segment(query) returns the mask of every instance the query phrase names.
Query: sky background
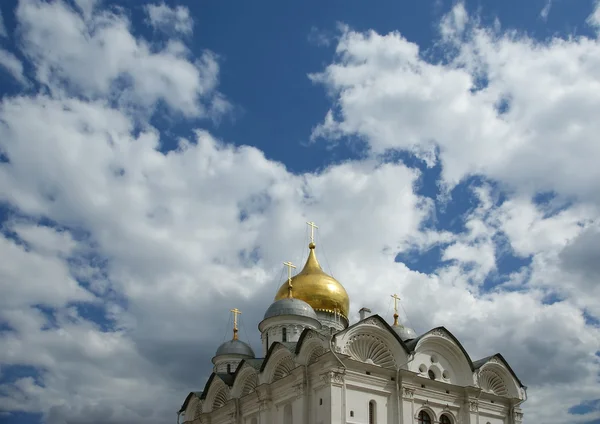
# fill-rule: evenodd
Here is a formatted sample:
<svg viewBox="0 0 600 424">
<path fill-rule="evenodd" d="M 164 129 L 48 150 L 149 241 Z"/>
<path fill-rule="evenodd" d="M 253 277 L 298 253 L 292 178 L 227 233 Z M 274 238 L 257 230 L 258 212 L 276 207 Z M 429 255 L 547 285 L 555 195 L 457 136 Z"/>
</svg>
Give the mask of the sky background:
<svg viewBox="0 0 600 424">
<path fill-rule="evenodd" d="M 284 278 L 283 260 L 301 265 L 307 256 L 307 220 L 318 223 L 317 242 L 322 265 L 348 289 L 353 323 L 363 305 L 391 320 L 391 293 L 402 295 L 402 318 L 420 334 L 442 324 L 457 336 L 474 360 L 500 351 L 529 390 L 524 423 L 600 423 L 600 142 L 600 4 L 585 0 L 433 1 L 174 2 L 2 0 L 0 12 L 0 423 L 172 423 L 188 392 L 203 389 L 217 345 L 230 337 L 230 308 L 243 310 L 241 336 L 260 352 L 257 325 Z"/>
</svg>

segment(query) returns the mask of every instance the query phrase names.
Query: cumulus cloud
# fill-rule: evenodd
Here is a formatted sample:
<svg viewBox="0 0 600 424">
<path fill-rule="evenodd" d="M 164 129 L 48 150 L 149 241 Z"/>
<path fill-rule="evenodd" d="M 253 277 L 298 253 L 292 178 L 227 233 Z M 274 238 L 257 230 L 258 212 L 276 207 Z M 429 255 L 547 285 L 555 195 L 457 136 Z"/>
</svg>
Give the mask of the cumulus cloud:
<svg viewBox="0 0 600 424">
<path fill-rule="evenodd" d="M 213 99 L 217 100 L 218 111 L 222 110 L 223 97 L 215 91 L 218 83 L 219 66 L 213 53 L 206 51 L 193 61 L 188 48 L 177 40 L 172 40 L 160 49 L 150 46 L 147 41 L 133 36 L 130 31 L 130 22 L 124 14 L 87 8 L 88 18 L 83 17 L 61 1 L 49 3 L 36 0 L 24 0 L 19 3 L 16 13 L 22 35 L 23 51 L 34 66 L 37 80 L 51 89 L 77 95 L 87 99 L 109 99 L 125 107 L 152 108 L 158 101 L 162 101 L 172 110 L 188 116 L 211 116 Z"/>
<path fill-rule="evenodd" d="M 162 31 L 172 31 L 184 34 L 191 34 L 193 29 L 193 21 L 190 15 L 188 7 L 179 6 L 172 8 L 163 3 L 159 4 L 146 5 L 145 8 L 151 26 Z"/>
<path fill-rule="evenodd" d="M 23 38 L 23 53 L 34 66 L 36 83 L 48 88 L 42 95 L 5 97 L 0 105 L 0 203 L 10 205 L 0 239 L 1 302 L 0 363 L 4 380 L 0 387 L 0 410 L 42 413 L 46 422 L 168 422 L 189 391 L 201 389 L 210 371 L 210 357 L 226 334 L 227 312 L 233 305 L 243 310 L 243 333 L 259 352 L 256 325 L 282 280 L 282 260 L 301 264 L 307 255 L 304 222 L 312 219 L 321 225 L 316 243 L 321 263 L 348 288 L 354 320 L 362 305 L 389 317 L 389 293 L 401 292 L 407 319 L 419 333 L 444 324 L 460 338 L 474 360 L 500 350 L 530 389 L 525 415 L 545 423 L 583 422 L 598 418 L 598 411 L 573 417 L 567 408 L 600 397 L 597 383 L 599 330 L 588 318 L 600 316 L 600 295 L 588 295 L 598 274 L 593 265 L 597 243 L 596 126 L 591 114 L 597 102 L 595 64 L 597 40 L 582 38 L 541 42 L 483 27 L 459 5 L 441 21 L 454 56 L 447 62 L 429 63 L 398 33 L 343 31 L 332 65 L 312 77 L 334 93 L 334 105 L 314 134 L 315 138 L 361 135 L 374 155 L 298 175 L 242 140 L 230 145 L 200 127 L 188 136 L 166 134 L 136 113 L 162 102 L 184 117 L 208 116 L 218 99 L 218 61 L 207 51 L 195 55 L 174 38 L 160 48 L 132 35 L 125 15 L 106 12 L 84 1 L 81 15 L 63 3 L 22 0 L 16 12 Z M 416 190 L 424 172 L 398 161 L 382 162 L 379 153 L 402 149 L 414 153 L 432 166 L 442 164 L 442 182 L 449 188 L 477 173 L 487 182 L 469 188 L 474 206 L 459 217 L 463 230 L 438 230 L 433 224 L 437 203 Z M 396 260 L 397 253 L 422 252 L 439 247 L 440 259 L 432 272 L 422 272 Z M 531 260 L 509 275 L 499 275 L 501 255 Z M 531 196 L 541 189 L 553 191 L 557 203 L 536 201 Z M 9 377 L 12 366 L 31 367 L 30 375 Z M 45 50 L 52 44 L 56 58 Z"/>
<path fill-rule="evenodd" d="M 600 80 L 596 71 L 600 54 L 599 40 L 582 37 L 567 40 L 556 38 L 542 42 L 510 32 L 499 34 L 493 29 L 475 26 L 466 33 L 448 63 L 430 62 L 425 59 L 416 44 L 408 41 L 399 33 L 379 34 L 372 32 L 345 31 L 337 47 L 336 60 L 322 71 L 311 76 L 314 81 L 323 84 L 335 97 L 334 106 L 313 133 L 313 138 L 337 139 L 345 135 L 358 135 L 366 139 L 372 152 L 379 153 L 395 149 L 405 149 L 421 155 L 438 147 L 444 182 L 452 187 L 470 175 L 482 174 L 529 194 L 539 191 L 554 191 L 561 195 L 600 201 L 597 181 L 600 176 L 592 159 L 600 154 L 596 136 L 600 129 L 592 114 L 600 102 Z M 447 35 L 464 28 L 463 6 L 460 2 L 441 23 Z"/>
</svg>

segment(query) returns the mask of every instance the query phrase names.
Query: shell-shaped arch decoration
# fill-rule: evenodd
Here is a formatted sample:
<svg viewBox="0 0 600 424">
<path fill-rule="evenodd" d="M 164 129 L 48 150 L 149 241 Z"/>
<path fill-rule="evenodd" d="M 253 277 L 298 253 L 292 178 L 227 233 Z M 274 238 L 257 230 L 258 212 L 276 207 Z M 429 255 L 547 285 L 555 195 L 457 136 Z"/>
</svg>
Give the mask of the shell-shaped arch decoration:
<svg viewBox="0 0 600 424">
<path fill-rule="evenodd" d="M 188 405 L 186 409 L 185 416 L 185 420 L 188 421 L 192 421 L 198 417 L 202 412 L 202 405 L 200 400 L 197 396 L 193 396 Z"/>
<path fill-rule="evenodd" d="M 241 393 L 241 397 L 242 397 L 254 391 L 258 384 L 258 378 L 257 374 L 253 373 L 251 374 L 245 379 L 242 388 Z"/>
<path fill-rule="evenodd" d="M 370 334 L 362 333 L 353 336 L 349 339 L 343 350 L 344 353 L 349 355 L 353 359 L 374 364 L 386 368 L 395 368 L 396 362 L 392 353 L 385 342 L 380 338 Z"/>
<path fill-rule="evenodd" d="M 213 403 L 212 410 L 215 410 L 220 408 L 225 405 L 225 403 L 229 400 L 228 391 L 226 388 L 222 387 L 218 391 L 215 396 Z"/>
<path fill-rule="evenodd" d="M 309 357 L 308 364 L 311 364 L 317 361 L 319 357 L 326 353 L 326 350 L 321 346 L 316 346 L 311 352 Z"/>
<path fill-rule="evenodd" d="M 293 360 L 290 356 L 285 356 L 277 365 L 274 370 L 273 375 L 272 381 L 275 381 L 285 377 L 290 374 L 295 367 L 295 364 Z"/>
<path fill-rule="evenodd" d="M 480 386 L 483 390 L 494 393 L 499 396 L 508 396 L 508 389 L 504 381 L 501 376 L 497 373 L 490 369 L 482 369 L 479 374 Z"/>
</svg>

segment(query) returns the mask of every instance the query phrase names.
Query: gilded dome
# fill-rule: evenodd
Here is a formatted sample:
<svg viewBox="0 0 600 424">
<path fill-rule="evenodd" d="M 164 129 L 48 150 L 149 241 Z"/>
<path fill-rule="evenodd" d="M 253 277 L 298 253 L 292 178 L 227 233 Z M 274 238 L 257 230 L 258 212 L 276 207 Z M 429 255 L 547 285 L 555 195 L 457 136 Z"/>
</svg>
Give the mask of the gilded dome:
<svg viewBox="0 0 600 424">
<path fill-rule="evenodd" d="M 315 255 L 315 244 L 310 242 L 309 249 L 310 249 L 307 261 L 303 269 L 291 279 L 293 288 L 293 297 L 305 301 L 317 312 L 321 311 L 334 313 L 336 309 L 338 313 L 347 319 L 349 311 L 349 298 L 347 293 L 343 286 L 336 280 L 323 271 Z M 274 300 L 277 301 L 288 297 L 288 282 L 286 281 L 279 289 Z"/>
</svg>

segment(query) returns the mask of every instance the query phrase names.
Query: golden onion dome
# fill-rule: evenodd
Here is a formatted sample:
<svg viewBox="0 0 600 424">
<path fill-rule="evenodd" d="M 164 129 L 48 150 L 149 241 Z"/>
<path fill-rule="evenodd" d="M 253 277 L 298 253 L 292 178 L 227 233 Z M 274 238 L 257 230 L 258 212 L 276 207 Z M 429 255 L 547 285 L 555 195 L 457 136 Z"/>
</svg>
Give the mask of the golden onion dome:
<svg viewBox="0 0 600 424">
<path fill-rule="evenodd" d="M 335 279 L 324 272 L 321 267 L 316 257 L 315 250 L 315 244 L 311 242 L 309 245 L 309 255 L 305 265 L 301 272 L 290 279 L 293 287 L 293 297 L 302 300 L 310 305 L 317 312 L 321 311 L 333 313 L 337 312 L 348 320 L 349 306 L 349 298 L 347 293 L 343 286 Z M 288 297 L 288 280 L 278 290 L 274 300 L 277 301 Z"/>
</svg>

